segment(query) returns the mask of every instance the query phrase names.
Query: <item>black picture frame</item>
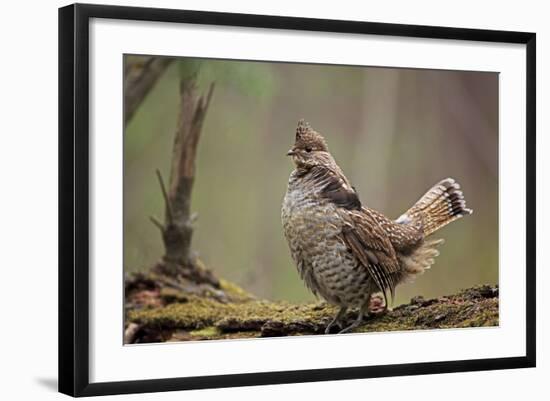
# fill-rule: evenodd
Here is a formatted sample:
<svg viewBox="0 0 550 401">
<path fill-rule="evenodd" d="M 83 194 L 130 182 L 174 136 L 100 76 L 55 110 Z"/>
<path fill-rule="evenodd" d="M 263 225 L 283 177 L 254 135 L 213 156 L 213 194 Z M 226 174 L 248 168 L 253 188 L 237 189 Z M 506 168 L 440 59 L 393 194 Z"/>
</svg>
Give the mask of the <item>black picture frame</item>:
<svg viewBox="0 0 550 401">
<path fill-rule="evenodd" d="M 257 15 L 147 8 L 77 4 L 59 8 L 59 391 L 72 396 L 82 396 L 227 387 L 395 376 L 534 367 L 536 363 L 536 336 L 535 251 L 536 237 L 535 171 L 536 71 L 536 33 L 439 27 Z M 452 361 L 290 371 L 96 383 L 89 382 L 89 200 L 89 70 L 89 23 L 91 18 L 150 21 L 329 32 L 524 44 L 526 48 L 526 148 L 527 152 L 526 277 L 526 355 L 519 357 Z"/>
</svg>

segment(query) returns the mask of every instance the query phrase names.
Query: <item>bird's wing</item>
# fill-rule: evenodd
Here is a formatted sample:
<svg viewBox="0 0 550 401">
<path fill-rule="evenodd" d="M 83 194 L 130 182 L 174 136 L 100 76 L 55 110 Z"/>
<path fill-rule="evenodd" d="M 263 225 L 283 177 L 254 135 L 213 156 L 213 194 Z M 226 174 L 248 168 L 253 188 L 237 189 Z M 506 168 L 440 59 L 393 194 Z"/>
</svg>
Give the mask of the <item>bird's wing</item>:
<svg viewBox="0 0 550 401">
<path fill-rule="evenodd" d="M 361 203 L 355 189 L 351 185 L 341 171 L 337 167 L 331 168 L 323 166 L 316 166 L 311 169 L 310 176 L 315 185 L 321 186 L 320 196 L 326 199 L 340 208 L 348 210 L 361 210 Z"/>
<path fill-rule="evenodd" d="M 384 296 L 387 304 L 387 291 L 389 290 L 393 299 L 399 273 L 399 265 L 395 251 L 388 235 L 372 210 L 362 207 L 357 192 L 337 166 L 331 168 L 324 166 L 315 166 L 310 171 L 310 179 L 317 185 L 321 186 L 320 196 L 333 203 L 346 222 L 341 234 L 342 239 L 346 245 L 366 269 Z"/>
<path fill-rule="evenodd" d="M 359 211 L 347 211 L 345 214 L 346 223 L 342 231 L 342 238 L 344 242 L 354 255 L 368 271 L 370 275 L 384 296 L 387 305 L 387 291 L 389 290 L 393 301 L 395 288 L 398 280 L 399 270 L 399 265 L 395 251 L 388 235 L 379 222 L 370 214 L 368 209 L 363 208 Z"/>
</svg>

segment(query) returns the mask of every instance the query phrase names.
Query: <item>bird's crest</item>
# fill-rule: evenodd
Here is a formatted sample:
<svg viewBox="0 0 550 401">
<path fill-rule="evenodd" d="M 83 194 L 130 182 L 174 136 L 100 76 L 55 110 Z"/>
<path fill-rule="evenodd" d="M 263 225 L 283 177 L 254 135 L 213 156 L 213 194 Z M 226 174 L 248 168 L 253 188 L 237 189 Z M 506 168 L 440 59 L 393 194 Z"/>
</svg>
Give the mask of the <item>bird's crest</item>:
<svg viewBox="0 0 550 401">
<path fill-rule="evenodd" d="M 321 134 L 311 128 L 310 124 L 303 119 L 300 119 L 296 130 L 296 145 L 299 147 L 311 147 L 313 150 L 328 151 L 328 147 L 325 140 Z"/>
<path fill-rule="evenodd" d="M 310 124 L 303 119 L 300 119 L 296 130 L 296 140 L 297 140 L 304 135 L 305 135 L 309 132 L 312 131 Z"/>
</svg>

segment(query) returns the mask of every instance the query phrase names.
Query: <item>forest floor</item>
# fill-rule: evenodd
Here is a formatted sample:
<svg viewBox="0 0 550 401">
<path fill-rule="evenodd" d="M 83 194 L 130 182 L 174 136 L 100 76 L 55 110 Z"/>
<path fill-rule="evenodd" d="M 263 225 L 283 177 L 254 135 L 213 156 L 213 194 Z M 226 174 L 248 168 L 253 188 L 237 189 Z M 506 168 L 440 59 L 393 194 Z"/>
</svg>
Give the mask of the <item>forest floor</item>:
<svg viewBox="0 0 550 401">
<path fill-rule="evenodd" d="M 266 337 L 323 334 L 327 325 L 337 312 L 337 308 L 324 302 L 301 304 L 293 304 L 286 302 L 274 302 L 258 299 L 231 283 L 221 280 L 218 288 L 183 281 L 171 282 L 151 274 L 138 274 L 126 278 L 126 316 L 125 343 L 144 343 L 153 342 Z M 462 290 L 454 294 L 433 299 L 425 299 L 419 296 L 414 298 L 407 304 L 400 305 L 382 314 L 371 315 L 354 332 L 369 332 L 498 326 L 499 322 L 498 286 L 483 285 Z M 356 318 L 357 312 L 349 311 L 346 317 L 348 325 Z"/>
</svg>

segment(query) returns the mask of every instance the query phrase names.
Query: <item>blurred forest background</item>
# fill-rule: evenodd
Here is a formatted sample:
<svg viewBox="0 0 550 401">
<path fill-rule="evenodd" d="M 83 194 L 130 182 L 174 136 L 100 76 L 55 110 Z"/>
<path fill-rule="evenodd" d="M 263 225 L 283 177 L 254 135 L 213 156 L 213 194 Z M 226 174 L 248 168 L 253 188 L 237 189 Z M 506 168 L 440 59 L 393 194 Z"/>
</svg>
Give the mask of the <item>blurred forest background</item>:
<svg viewBox="0 0 550 401">
<path fill-rule="evenodd" d="M 432 269 L 412 283 L 398 287 L 395 306 L 407 301 L 413 296 L 434 297 L 452 293 L 461 288 L 483 283 L 498 284 L 498 73 L 422 70 L 219 60 L 176 59 L 171 63 L 126 126 L 124 137 L 124 267 L 127 272 L 143 271 L 153 266 L 163 254 L 163 244 L 158 230 L 148 216 L 164 217 L 164 203 L 154 169 L 168 177 L 179 102 L 179 73 L 186 63 L 200 63 L 199 83 L 204 90 L 214 80 L 216 85 L 200 138 L 191 208 L 198 214 L 192 247 L 208 267 L 218 275 L 236 283 L 259 297 L 273 300 L 306 301 L 314 299 L 304 286 L 291 259 L 281 226 L 280 207 L 293 166 L 286 154 L 293 142 L 297 120 L 303 118 L 324 135 L 335 158 L 357 189 L 363 203 L 395 218 L 407 209 L 437 181 L 450 175 L 461 184 L 473 215 L 447 226 L 437 233 L 446 240 Z"/>
</svg>

